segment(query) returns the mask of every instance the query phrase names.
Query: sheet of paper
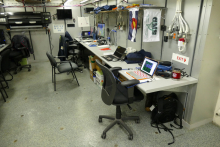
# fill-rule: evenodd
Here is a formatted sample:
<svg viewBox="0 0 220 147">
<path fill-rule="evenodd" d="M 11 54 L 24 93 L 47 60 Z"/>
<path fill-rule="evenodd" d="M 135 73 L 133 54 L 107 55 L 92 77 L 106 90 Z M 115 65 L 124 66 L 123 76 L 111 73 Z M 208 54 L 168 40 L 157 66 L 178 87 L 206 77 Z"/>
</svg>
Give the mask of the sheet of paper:
<svg viewBox="0 0 220 147">
<path fill-rule="evenodd" d="M 56 33 L 64 33 L 64 24 L 53 24 L 53 32 Z"/>
<path fill-rule="evenodd" d="M 103 55 L 113 55 L 115 53 L 113 52 L 109 52 L 107 53 L 103 53 Z"/>
<path fill-rule="evenodd" d="M 78 27 L 90 27 L 90 22 L 89 24 L 90 20 L 89 22 L 89 17 L 78 17 Z"/>
<path fill-rule="evenodd" d="M 139 83 L 147 82 L 151 82 L 153 80 L 151 79 L 147 79 L 143 80 L 138 80 L 141 82 Z"/>
<path fill-rule="evenodd" d="M 160 78 L 155 77 L 154 79 L 156 80 L 160 80 Z"/>
</svg>

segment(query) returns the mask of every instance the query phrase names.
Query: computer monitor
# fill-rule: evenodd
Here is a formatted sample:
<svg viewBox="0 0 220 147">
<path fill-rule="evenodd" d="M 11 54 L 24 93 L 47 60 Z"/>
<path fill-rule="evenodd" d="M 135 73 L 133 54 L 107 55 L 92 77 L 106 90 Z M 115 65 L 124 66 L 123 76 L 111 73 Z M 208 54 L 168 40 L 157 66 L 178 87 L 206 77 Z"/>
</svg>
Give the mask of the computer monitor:
<svg viewBox="0 0 220 147">
<path fill-rule="evenodd" d="M 72 19 L 72 9 L 57 9 L 57 16 L 58 20 L 63 19 Z"/>
<path fill-rule="evenodd" d="M 100 37 L 105 37 L 105 24 L 101 23 L 98 23 L 97 31 L 97 35 Z"/>
<path fill-rule="evenodd" d="M 142 65 L 141 70 L 143 72 L 152 77 L 156 70 L 158 65 L 158 61 L 155 61 L 149 58 L 145 57 L 145 59 Z"/>
</svg>

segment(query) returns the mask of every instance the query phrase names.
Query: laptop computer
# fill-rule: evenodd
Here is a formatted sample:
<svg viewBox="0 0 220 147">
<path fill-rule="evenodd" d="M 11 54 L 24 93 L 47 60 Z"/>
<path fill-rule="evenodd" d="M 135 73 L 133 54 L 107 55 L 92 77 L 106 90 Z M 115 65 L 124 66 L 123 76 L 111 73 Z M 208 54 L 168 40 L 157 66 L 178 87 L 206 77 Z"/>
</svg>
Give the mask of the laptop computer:
<svg viewBox="0 0 220 147">
<path fill-rule="evenodd" d="M 145 57 L 145 58 L 142 65 L 140 69 L 140 71 L 133 71 L 125 72 L 133 78 L 139 80 L 144 80 L 152 78 L 156 70 L 159 63 L 159 62 L 154 60 L 147 57 Z"/>
<path fill-rule="evenodd" d="M 119 45 L 113 55 L 109 55 L 101 56 L 104 58 L 109 61 L 111 61 L 115 58 L 119 60 L 120 60 L 124 53 L 125 53 L 126 49 L 126 48 L 120 46 Z"/>
</svg>

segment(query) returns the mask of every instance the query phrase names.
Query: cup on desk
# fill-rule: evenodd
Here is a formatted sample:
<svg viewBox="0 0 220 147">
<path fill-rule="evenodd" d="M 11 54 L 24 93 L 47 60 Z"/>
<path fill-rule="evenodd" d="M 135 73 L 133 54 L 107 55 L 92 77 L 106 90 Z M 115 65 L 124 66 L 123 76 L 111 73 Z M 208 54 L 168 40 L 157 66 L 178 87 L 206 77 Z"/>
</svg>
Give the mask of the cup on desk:
<svg viewBox="0 0 220 147">
<path fill-rule="evenodd" d="M 173 68 L 175 69 L 172 71 L 172 78 L 177 80 L 181 79 L 181 70 L 177 68 Z"/>
</svg>

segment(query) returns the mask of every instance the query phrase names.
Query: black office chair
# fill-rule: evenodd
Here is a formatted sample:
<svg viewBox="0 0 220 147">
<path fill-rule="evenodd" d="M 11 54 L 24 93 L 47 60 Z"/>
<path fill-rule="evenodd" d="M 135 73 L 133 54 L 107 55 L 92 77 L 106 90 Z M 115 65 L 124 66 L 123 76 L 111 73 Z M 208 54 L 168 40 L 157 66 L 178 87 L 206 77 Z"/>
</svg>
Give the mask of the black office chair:
<svg viewBox="0 0 220 147">
<path fill-rule="evenodd" d="M 22 68 L 27 68 L 29 72 L 30 70 L 31 72 L 31 65 L 29 64 L 24 65 L 20 65 L 20 63 L 19 63 L 23 58 L 27 58 L 30 57 L 30 53 L 29 52 L 25 47 L 20 47 L 22 48 L 18 48 L 16 49 L 11 51 L 10 56 L 11 61 L 15 63 L 16 67 L 14 73 L 15 74 L 17 74 L 18 71 L 24 69 Z"/>
<path fill-rule="evenodd" d="M 33 49 L 30 47 L 29 40 L 28 38 L 22 35 L 16 35 L 12 38 L 11 43 L 12 41 L 12 50 L 10 54 L 10 57 L 11 61 L 15 63 L 16 67 L 14 73 L 14 74 L 18 74 L 17 73 L 18 70 L 22 70 L 24 68 L 28 68 L 28 71 L 31 71 L 31 65 L 29 64 L 24 65 L 20 65 L 20 63 L 19 63 L 23 58 L 27 58 L 30 57 L 30 51 L 33 55 Z"/>
<path fill-rule="evenodd" d="M 78 43 L 79 44 L 76 40 L 72 38 L 68 31 L 66 31 L 65 34 L 65 38 L 67 38 L 68 46 L 67 51 L 68 49 L 68 56 L 70 55 L 72 56 L 71 60 L 79 66 L 77 67 L 83 67 L 83 65 L 80 59 L 80 56 L 81 52 L 78 47 Z M 79 68 L 77 69 L 79 72 L 83 72 L 83 70 Z"/>
<path fill-rule="evenodd" d="M 3 80 L 0 80 L 0 86 L 1 84 L 0 91 L 0 92 L 5 102 L 6 102 L 5 96 L 4 95 L 2 91 L 3 90 L 7 98 L 8 98 L 7 91 L 6 93 L 5 88 L 2 83 L 4 81 L 5 82 L 4 76 L 3 75 Z M 2 56 L 0 56 L 0 73 L 2 73 L 2 65 L 1 67 L 2 63 Z"/>
<path fill-rule="evenodd" d="M 74 80 L 74 76 L 76 80 L 79 87 L 79 84 L 76 76 L 74 70 L 78 68 L 78 66 L 74 63 L 70 61 L 66 61 L 56 62 L 54 58 L 51 54 L 47 52 L 46 54 L 51 64 L 52 68 L 52 81 L 54 84 L 54 91 L 56 91 L 56 74 L 66 73 L 67 72 L 71 72 Z M 60 72 L 58 73 L 56 73 L 55 69 L 56 69 Z M 57 63 L 60 63 L 58 66 Z"/>
<path fill-rule="evenodd" d="M 9 58 L 9 56 L 11 51 L 10 47 L 9 49 L 6 49 L 2 51 L 0 55 L 2 56 L 1 67 L 1 69 L 0 74 L 6 84 L 6 87 L 9 88 L 8 82 L 6 81 L 11 81 L 13 78 L 12 74 L 10 72 L 11 66 L 11 62 Z M 11 77 L 11 79 L 5 79 L 4 73 L 7 72 Z"/>
<path fill-rule="evenodd" d="M 135 120 L 136 124 L 140 122 L 140 118 L 138 116 L 122 117 L 121 116 L 121 110 L 120 106 L 123 105 L 127 104 L 130 109 L 132 108 L 128 105 L 134 102 L 143 100 L 144 98 L 143 94 L 137 89 L 134 85 L 139 83 L 139 81 L 134 79 L 135 80 L 130 80 L 122 82 L 117 82 L 114 76 L 118 77 L 118 71 L 122 69 L 123 68 L 117 67 L 109 69 L 101 64 L 97 59 L 96 62 L 101 69 L 103 73 L 104 77 L 104 81 L 102 89 L 101 95 L 103 102 L 107 105 L 115 105 L 116 107 L 116 118 L 108 116 L 102 115 L 100 115 L 98 121 L 102 123 L 102 118 L 111 119 L 109 120 L 114 120 L 103 132 L 102 136 L 100 136 L 104 139 L 106 138 L 106 134 L 108 130 L 112 128 L 115 124 L 119 124 L 125 128 L 128 132 L 129 134 L 128 139 L 131 140 L 133 139 L 133 134 L 132 132 L 124 122 L 124 120 Z M 126 88 L 130 86 L 132 86 L 130 88 Z"/>
</svg>

